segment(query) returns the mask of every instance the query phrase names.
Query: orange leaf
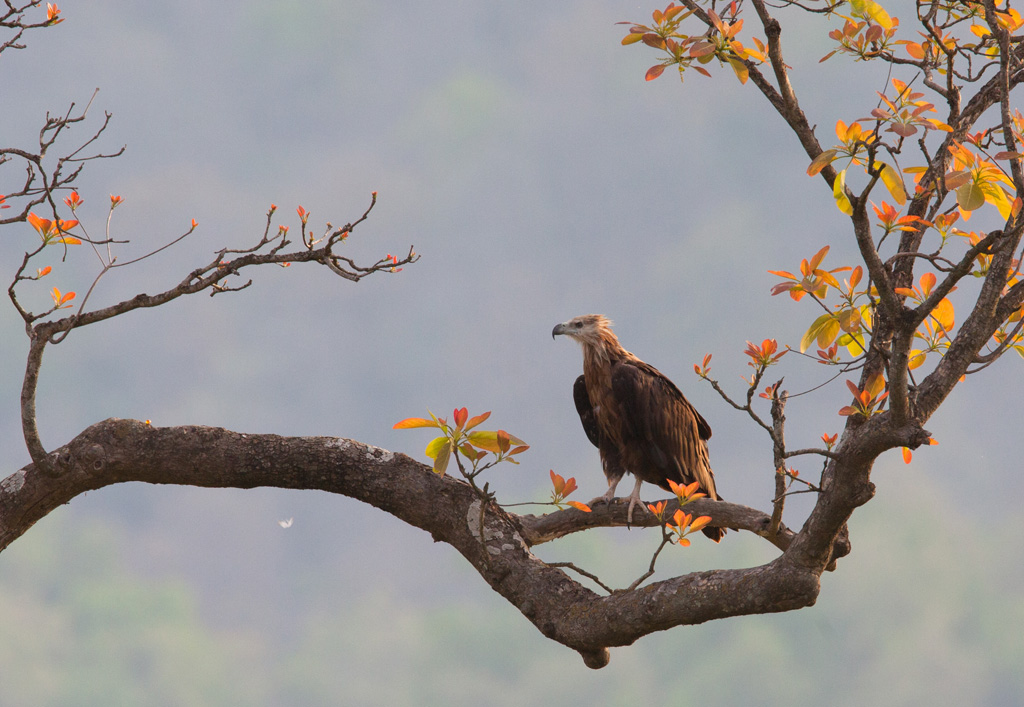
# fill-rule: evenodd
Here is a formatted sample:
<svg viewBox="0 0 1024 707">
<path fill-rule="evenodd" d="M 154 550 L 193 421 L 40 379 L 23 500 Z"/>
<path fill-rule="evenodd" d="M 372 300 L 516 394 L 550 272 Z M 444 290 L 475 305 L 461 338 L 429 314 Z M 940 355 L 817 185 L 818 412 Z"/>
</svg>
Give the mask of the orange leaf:
<svg viewBox="0 0 1024 707">
<path fill-rule="evenodd" d="M 662 75 L 665 69 L 665 66 L 661 64 L 650 67 L 645 74 L 645 80 L 650 81 L 655 79 Z"/>
<path fill-rule="evenodd" d="M 51 293 L 52 298 L 57 309 L 66 308 L 66 303 L 75 298 L 76 294 L 75 292 L 62 293 L 57 287 L 54 287 Z"/>
<path fill-rule="evenodd" d="M 704 527 L 712 520 L 710 516 L 700 516 L 692 521 L 690 528 L 693 532 L 701 529 Z"/>
<path fill-rule="evenodd" d="M 41 235 L 45 237 L 45 234 L 49 232 L 52 226 L 52 222 L 46 219 L 41 218 L 31 211 L 27 216 L 27 220 L 32 227 Z"/>
<path fill-rule="evenodd" d="M 562 491 L 565 485 L 565 481 L 563 477 L 552 470 L 549 472 L 553 485 L 554 490 L 557 495 L 562 495 Z"/>
<path fill-rule="evenodd" d="M 833 161 L 837 153 L 837 149 L 829 149 L 822 152 L 814 158 L 807 169 L 807 175 L 812 176 L 817 175 L 822 169 Z"/>
<path fill-rule="evenodd" d="M 469 419 L 465 426 L 465 431 L 472 429 L 488 419 L 492 412 L 489 411 L 482 414 L 473 417 Z"/>
<path fill-rule="evenodd" d="M 592 509 L 587 505 L 581 502 L 573 501 L 568 501 L 567 504 L 580 511 L 588 513 L 592 512 Z"/>
<path fill-rule="evenodd" d="M 392 429 L 407 429 L 425 427 L 440 427 L 436 421 L 422 418 L 414 418 L 405 419 L 397 423 L 396 422 Z"/>
<path fill-rule="evenodd" d="M 574 477 L 570 477 L 565 483 L 563 490 L 563 495 L 567 496 L 577 489 L 577 485 L 576 481 Z"/>
</svg>

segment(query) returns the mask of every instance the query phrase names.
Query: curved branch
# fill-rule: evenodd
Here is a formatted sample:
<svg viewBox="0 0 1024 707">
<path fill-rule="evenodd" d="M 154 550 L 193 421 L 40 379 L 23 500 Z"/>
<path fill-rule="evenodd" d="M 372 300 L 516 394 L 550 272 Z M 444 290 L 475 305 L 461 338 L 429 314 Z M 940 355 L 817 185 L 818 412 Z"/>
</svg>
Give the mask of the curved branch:
<svg viewBox="0 0 1024 707">
<path fill-rule="evenodd" d="M 213 487 L 319 489 L 352 497 L 381 509 L 451 545 L 465 557 L 488 584 L 510 602 L 546 636 L 579 652 L 588 666 L 596 669 L 609 663 L 608 647 L 628 645 L 650 632 L 732 616 L 793 610 L 813 604 L 819 591 L 820 568 L 797 565 L 785 554 L 760 567 L 692 573 L 603 597 L 531 554 L 528 538 L 537 540 L 540 521 L 509 514 L 491 503 L 480 509 L 480 500 L 466 482 L 434 474 L 430 468 L 407 457 L 355 441 L 335 438 L 247 435 L 216 428 L 194 426 L 158 428 L 137 421 L 110 419 L 91 426 L 54 455 L 59 477 L 43 475 L 31 465 L 0 481 L 0 550 L 6 547 L 40 519 L 80 493 L 127 481 Z M 712 503 L 719 521 L 750 511 L 732 504 Z M 626 508 L 616 508 L 611 514 L 625 517 Z"/>
<path fill-rule="evenodd" d="M 627 522 L 628 503 L 597 504 L 590 514 L 570 508 L 539 516 L 525 515 L 517 517 L 524 540 L 530 547 L 553 541 L 574 533 L 600 527 L 657 527 L 661 522 L 654 516 L 647 513 L 635 515 L 631 523 Z M 688 502 L 686 510 L 696 516 L 705 515 L 712 516 L 711 526 L 748 531 L 761 536 L 783 551 L 788 548 L 796 534 L 783 524 L 775 536 L 767 535 L 772 517 L 759 510 L 738 504 L 702 498 Z M 677 499 L 673 497 L 666 504 L 665 517 L 669 517 L 679 508 Z"/>
</svg>

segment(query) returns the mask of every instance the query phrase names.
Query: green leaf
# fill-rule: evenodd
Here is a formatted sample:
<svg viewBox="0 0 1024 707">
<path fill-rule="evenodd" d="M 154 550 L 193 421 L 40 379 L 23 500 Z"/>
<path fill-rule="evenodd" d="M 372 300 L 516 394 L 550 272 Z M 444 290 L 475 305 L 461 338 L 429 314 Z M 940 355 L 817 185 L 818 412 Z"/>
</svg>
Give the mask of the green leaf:
<svg viewBox="0 0 1024 707">
<path fill-rule="evenodd" d="M 434 438 L 427 446 L 425 450 L 425 455 L 429 458 L 436 459 L 441 447 L 450 442 L 449 438 L 445 436 L 439 436 L 441 437 Z"/>
<path fill-rule="evenodd" d="M 844 334 L 837 339 L 837 343 L 841 346 L 845 347 L 847 351 L 852 358 L 857 358 L 865 354 L 866 350 L 866 346 L 863 329 L 856 332 Z"/>
<path fill-rule="evenodd" d="M 467 436 L 469 443 L 479 448 L 496 453 L 500 451 L 497 441 L 497 431 L 492 431 L 480 430 L 469 433 Z"/>
<path fill-rule="evenodd" d="M 502 435 L 504 435 L 505 449 L 503 450 L 501 444 L 498 431 L 486 431 L 482 430 L 469 433 L 467 436 L 469 443 L 478 448 L 486 450 L 495 453 L 499 453 L 508 449 L 510 444 L 517 446 L 525 446 L 525 442 L 515 436 L 502 431 Z"/>
<path fill-rule="evenodd" d="M 981 207 L 985 201 L 985 194 L 980 185 L 973 181 L 963 185 L 956 189 L 957 201 L 960 207 L 966 211 L 972 211 Z"/>
</svg>

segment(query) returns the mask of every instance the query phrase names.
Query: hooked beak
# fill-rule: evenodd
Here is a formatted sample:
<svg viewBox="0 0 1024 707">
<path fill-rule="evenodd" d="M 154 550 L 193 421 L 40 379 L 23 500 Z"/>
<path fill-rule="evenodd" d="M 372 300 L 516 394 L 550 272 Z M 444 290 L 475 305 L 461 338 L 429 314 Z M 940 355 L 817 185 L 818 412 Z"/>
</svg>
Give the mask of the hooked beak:
<svg viewBox="0 0 1024 707">
<path fill-rule="evenodd" d="M 564 323 L 560 323 L 555 326 L 552 331 L 552 339 L 554 339 L 556 335 L 563 335 L 566 331 L 566 327 Z"/>
</svg>

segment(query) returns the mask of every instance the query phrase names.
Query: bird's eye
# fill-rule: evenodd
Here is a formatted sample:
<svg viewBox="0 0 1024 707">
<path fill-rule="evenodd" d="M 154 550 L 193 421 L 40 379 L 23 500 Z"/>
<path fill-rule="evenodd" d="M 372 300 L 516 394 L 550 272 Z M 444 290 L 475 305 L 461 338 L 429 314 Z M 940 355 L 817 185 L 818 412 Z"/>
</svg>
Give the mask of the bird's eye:
<svg viewBox="0 0 1024 707">
<path fill-rule="evenodd" d="M 580 322 L 575 322 L 574 325 L 574 327 L 578 329 L 582 327 L 582 323 Z"/>
</svg>

